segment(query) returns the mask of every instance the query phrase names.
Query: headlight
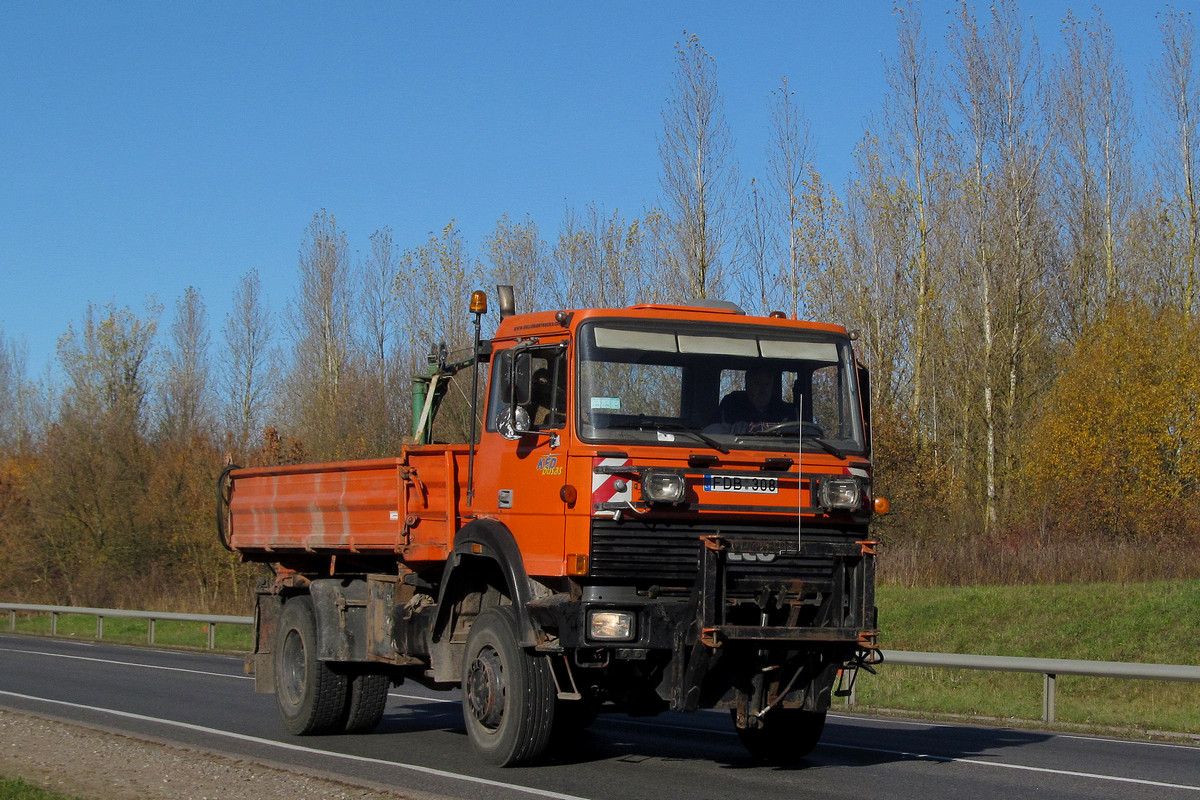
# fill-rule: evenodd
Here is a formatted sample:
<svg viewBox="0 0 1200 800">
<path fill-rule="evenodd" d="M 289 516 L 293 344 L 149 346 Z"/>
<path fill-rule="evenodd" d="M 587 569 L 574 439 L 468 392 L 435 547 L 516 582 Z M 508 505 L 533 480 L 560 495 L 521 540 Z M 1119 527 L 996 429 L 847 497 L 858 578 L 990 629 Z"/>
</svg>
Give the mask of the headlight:
<svg viewBox="0 0 1200 800">
<path fill-rule="evenodd" d="M 634 617 L 632 613 L 617 611 L 590 611 L 588 619 L 589 639 L 596 640 L 629 641 L 635 637 Z"/>
<path fill-rule="evenodd" d="M 819 495 L 821 505 L 827 509 L 855 509 L 860 505 L 862 494 L 859 482 L 851 477 L 846 479 L 829 479 L 821 482 Z"/>
<path fill-rule="evenodd" d="M 684 500 L 685 488 L 683 476 L 674 473 L 646 472 L 642 478 L 642 494 L 650 503 L 677 504 Z"/>
</svg>

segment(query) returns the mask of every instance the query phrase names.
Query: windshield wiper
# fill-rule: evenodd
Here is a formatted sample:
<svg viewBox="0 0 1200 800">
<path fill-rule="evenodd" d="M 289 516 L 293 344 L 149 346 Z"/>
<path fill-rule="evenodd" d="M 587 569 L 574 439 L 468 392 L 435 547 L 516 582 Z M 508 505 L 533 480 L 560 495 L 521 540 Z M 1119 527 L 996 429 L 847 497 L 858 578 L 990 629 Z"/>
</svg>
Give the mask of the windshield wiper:
<svg viewBox="0 0 1200 800">
<path fill-rule="evenodd" d="M 643 430 L 651 429 L 686 433 L 691 435 L 713 449 L 723 454 L 728 454 L 730 450 L 713 438 L 698 430 L 679 423 L 657 421 L 640 415 L 636 421 L 614 423 L 604 426 L 610 429 Z"/>
<path fill-rule="evenodd" d="M 801 423 L 793 420 L 774 424 L 762 430 L 741 434 L 739 438 L 749 436 L 782 436 L 786 434 L 794 434 L 799 430 L 802 441 L 811 441 L 830 454 L 840 459 L 845 457 L 844 452 L 828 441 L 824 439 L 819 427 L 810 422 Z"/>
<path fill-rule="evenodd" d="M 688 427 L 678 423 L 656 423 L 655 427 L 670 431 L 684 432 L 695 437 L 713 449 L 723 454 L 728 454 L 730 450 L 713 438 L 699 430 Z"/>
<path fill-rule="evenodd" d="M 804 441 L 812 441 L 824 450 L 839 459 L 845 459 L 845 453 L 823 438 L 815 436 L 803 436 Z"/>
</svg>

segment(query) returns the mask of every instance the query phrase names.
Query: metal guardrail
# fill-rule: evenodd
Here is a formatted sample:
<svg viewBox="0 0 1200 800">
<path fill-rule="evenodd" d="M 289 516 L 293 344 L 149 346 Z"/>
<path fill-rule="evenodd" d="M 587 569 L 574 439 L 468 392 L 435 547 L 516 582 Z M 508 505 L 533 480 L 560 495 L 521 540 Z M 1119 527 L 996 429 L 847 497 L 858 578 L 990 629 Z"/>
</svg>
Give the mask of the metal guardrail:
<svg viewBox="0 0 1200 800">
<path fill-rule="evenodd" d="M 1043 675 L 1043 721 L 1049 723 L 1055 722 L 1055 699 L 1057 676 L 1062 675 L 1096 676 L 1114 678 L 1193 682 L 1200 682 L 1200 666 L 1037 658 L 896 651 L 884 651 L 885 662 L 895 665 L 937 668 L 1035 673 Z"/>
<path fill-rule="evenodd" d="M 1043 722 L 1055 722 L 1056 681 L 1059 675 L 1093 676 L 1110 678 L 1194 682 L 1200 682 L 1200 666 L 1097 661 L 917 652 L 885 650 L 885 663 L 899 666 L 1031 673 L 1043 675 Z M 0 609 L 10 613 L 10 631 L 16 631 L 16 612 L 51 613 L 51 635 L 57 635 L 57 618 L 63 614 L 95 615 L 97 619 L 97 639 L 103 639 L 103 622 L 106 617 L 147 619 L 148 623 L 148 643 L 155 644 L 155 622 L 159 620 L 207 623 L 208 649 L 215 648 L 215 628 L 216 624 L 253 625 L 253 616 L 210 615 L 11 603 L 0 603 Z"/>
<path fill-rule="evenodd" d="M 148 644 L 155 645 L 155 622 L 160 621 L 179 621 L 203 623 L 207 625 L 207 649 L 215 649 L 215 630 L 217 624 L 236 625 L 253 625 L 253 617 L 205 614 L 193 614 L 64 606 L 11 603 L 0 603 L 0 610 L 8 610 L 10 619 L 9 630 L 16 631 L 17 612 L 49 613 L 51 617 L 51 635 L 57 635 L 58 617 L 63 614 L 92 615 L 97 618 L 97 639 L 103 639 L 103 624 L 105 618 L 127 618 L 144 619 L 148 621 Z"/>
</svg>

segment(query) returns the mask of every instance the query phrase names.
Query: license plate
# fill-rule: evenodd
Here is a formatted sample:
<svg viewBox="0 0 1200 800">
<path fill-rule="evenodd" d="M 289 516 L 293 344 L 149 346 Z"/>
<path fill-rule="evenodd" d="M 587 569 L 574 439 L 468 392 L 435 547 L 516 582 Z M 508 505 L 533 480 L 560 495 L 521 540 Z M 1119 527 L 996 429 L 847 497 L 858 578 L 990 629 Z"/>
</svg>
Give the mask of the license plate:
<svg viewBox="0 0 1200 800">
<path fill-rule="evenodd" d="M 710 492 L 726 492 L 764 494 L 778 494 L 778 478 L 741 475 L 705 475 L 704 480 L 704 490 Z"/>
</svg>

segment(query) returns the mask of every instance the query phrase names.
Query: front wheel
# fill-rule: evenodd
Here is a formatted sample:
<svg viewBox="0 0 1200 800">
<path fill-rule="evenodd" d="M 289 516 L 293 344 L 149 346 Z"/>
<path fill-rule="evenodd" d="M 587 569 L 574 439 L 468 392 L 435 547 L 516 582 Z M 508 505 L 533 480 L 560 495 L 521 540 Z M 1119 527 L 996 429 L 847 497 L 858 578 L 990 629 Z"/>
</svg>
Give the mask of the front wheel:
<svg viewBox="0 0 1200 800">
<path fill-rule="evenodd" d="M 468 635 L 462 670 L 462 705 L 465 724 L 472 746 L 482 759 L 497 766 L 514 766 L 530 762 L 541 756 L 549 744 L 554 723 L 556 694 L 549 664 L 545 658 L 528 652 L 519 645 L 517 613 L 510 605 L 488 608 L 476 618 Z"/>
<path fill-rule="evenodd" d="M 758 727 L 737 729 L 738 737 L 754 759 L 779 764 L 786 764 L 796 762 L 810 754 L 820 739 L 825 724 L 827 712 L 777 708 L 771 710 L 761 719 Z M 736 710 L 733 714 L 736 725 Z"/>
</svg>

